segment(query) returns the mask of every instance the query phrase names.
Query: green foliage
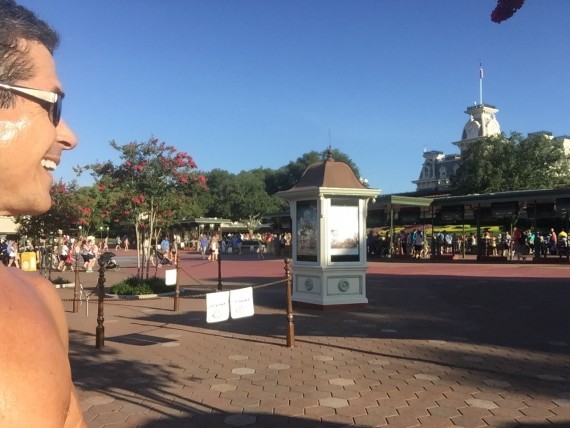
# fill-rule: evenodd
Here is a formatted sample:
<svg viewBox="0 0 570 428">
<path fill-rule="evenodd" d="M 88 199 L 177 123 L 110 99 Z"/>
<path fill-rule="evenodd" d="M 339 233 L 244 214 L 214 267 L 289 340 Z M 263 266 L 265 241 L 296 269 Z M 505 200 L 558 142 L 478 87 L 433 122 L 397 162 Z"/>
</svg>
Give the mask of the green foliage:
<svg viewBox="0 0 570 428">
<path fill-rule="evenodd" d="M 265 181 L 266 176 L 269 170 L 261 169 L 257 169 L 249 171 L 243 171 L 236 175 L 222 170 L 216 169 L 207 175 L 209 188 L 210 202 L 210 206 L 207 215 L 211 217 L 238 219 L 259 217 L 263 213 L 278 211 L 282 208 L 281 201 L 267 192 Z"/>
<path fill-rule="evenodd" d="M 135 295 L 154 294 L 158 294 L 170 291 L 163 278 L 153 277 L 146 279 L 142 279 L 137 276 L 132 276 L 111 287 L 110 291 L 112 294 L 125 295 Z"/>
<path fill-rule="evenodd" d="M 514 132 L 508 139 L 504 135 L 484 138 L 471 144 L 467 153 L 463 156 L 459 169 L 450 179 L 456 194 L 488 193 L 521 190 L 557 188 L 570 186 L 570 164 L 561 141 L 550 139 L 542 135 L 532 135 L 525 138 Z"/>
<path fill-rule="evenodd" d="M 163 293 L 171 291 L 173 289 L 165 284 L 165 280 L 163 278 L 155 277 L 151 277 L 143 281 L 147 283 L 154 293 Z"/>
<path fill-rule="evenodd" d="M 308 152 L 304 154 L 296 160 L 290 162 L 276 171 L 270 174 L 266 174 L 266 184 L 267 192 L 271 195 L 279 191 L 284 191 L 289 189 L 295 185 L 300 179 L 307 168 L 312 164 L 323 160 L 327 158 L 327 150 L 321 152 L 315 151 Z M 352 169 L 358 178 L 360 175 L 359 170 L 352 160 L 344 153 L 334 148 L 332 152 L 332 156 L 334 160 L 347 163 Z"/>
<path fill-rule="evenodd" d="M 125 223 L 132 224 L 141 235 L 137 241 L 141 242 L 144 236 L 154 235 L 152 231 L 161 231 L 180 219 L 205 216 L 241 220 L 254 224 L 262 214 L 282 211 L 288 208 L 286 202 L 274 196 L 276 192 L 289 189 L 298 182 L 307 167 L 326 158 L 327 152 L 310 151 L 279 169 L 259 168 L 234 174 L 222 169 L 214 169 L 206 173 L 197 171 L 195 163 L 190 156 L 153 138 L 143 142 L 134 141 L 121 145 L 112 140 L 111 146 L 119 152 L 120 162 L 105 161 L 74 168 L 78 174 L 90 173 L 96 181 L 93 185 L 78 188 L 74 181 L 70 184 L 56 183 L 52 190 L 54 204 L 51 210 L 40 216 L 23 216 L 17 219 L 21 234 L 34 237 L 56 235 L 57 229 L 64 229 L 64 233 L 75 233 L 80 225 L 84 233 L 92 233 L 98 236 L 103 231 L 113 236 L 118 227 L 123 232 Z M 333 159 L 348 163 L 359 177 L 358 169 L 347 155 L 337 150 L 332 150 Z"/>
<path fill-rule="evenodd" d="M 179 210 L 188 215 L 192 213 L 191 200 L 198 190 L 203 191 L 206 187 L 205 177 L 194 171 L 197 167 L 192 158 L 187 154 L 154 138 L 143 142 L 133 141 L 123 145 L 111 141 L 111 146 L 120 153 L 121 163 L 116 164 L 111 161 L 87 165 L 80 170 L 91 170 L 91 175 L 97 180 L 96 187 L 100 195 L 101 204 L 98 211 L 110 221 L 118 223 L 126 221 L 144 227 L 144 221 L 152 221 L 156 227 L 167 226 L 177 219 Z"/>
<path fill-rule="evenodd" d="M 96 180 L 95 187 L 100 194 L 97 207 L 98 214 L 108 222 L 118 224 L 125 223 L 133 225 L 139 256 L 142 249 L 141 244 L 146 239 L 156 239 L 162 229 L 168 228 L 178 220 L 202 213 L 192 202 L 197 192 L 206 190 L 206 177 L 196 172 L 197 166 L 190 155 L 152 137 L 142 142 L 134 141 L 121 145 L 112 140 L 110 144 L 119 153 L 120 163 L 109 161 L 87 165 L 79 169 L 80 173 L 87 169 Z M 139 258 L 139 277 L 143 276 L 146 267 L 148 277 L 149 262 Z"/>
<path fill-rule="evenodd" d="M 15 218 L 18 225 L 18 230 L 20 234 L 36 238 L 52 234 L 57 236 L 57 230 L 72 225 L 76 227 L 86 221 L 81 210 L 83 207 L 78 197 L 78 190 L 75 181 L 67 185 L 61 181 L 53 184 L 50 192 L 53 202 L 51 208 L 46 212 L 40 215 L 32 216 L 19 216 Z"/>
<path fill-rule="evenodd" d="M 216 169 L 207 174 L 209 192 L 204 198 L 204 204 L 208 207 L 207 216 L 236 220 L 251 221 L 266 213 L 280 212 L 287 208 L 287 203 L 274 196 L 276 192 L 290 189 L 299 181 L 307 167 L 326 158 L 327 152 L 310 151 L 277 170 L 259 168 L 234 174 L 224 170 Z M 345 154 L 337 150 L 333 150 L 332 155 L 335 160 L 345 162 L 351 167 L 358 178 L 360 172 L 352 160 Z"/>
</svg>

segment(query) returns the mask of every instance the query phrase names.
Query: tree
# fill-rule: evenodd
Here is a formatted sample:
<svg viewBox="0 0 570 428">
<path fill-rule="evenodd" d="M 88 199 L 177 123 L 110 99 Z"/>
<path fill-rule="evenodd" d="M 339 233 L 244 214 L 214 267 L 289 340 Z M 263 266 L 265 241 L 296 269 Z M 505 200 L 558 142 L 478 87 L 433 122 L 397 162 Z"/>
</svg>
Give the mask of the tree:
<svg viewBox="0 0 570 428">
<path fill-rule="evenodd" d="M 34 216 L 18 216 L 15 220 L 18 225 L 18 230 L 20 234 L 29 236 L 33 238 L 44 238 L 50 235 L 55 235 L 58 230 L 67 231 L 62 230 L 65 226 L 70 227 L 89 224 L 90 210 L 77 198 L 77 186 L 75 182 L 68 184 L 60 181 L 53 184 L 50 191 L 52 202 L 51 208 L 46 212 L 42 214 Z"/>
<path fill-rule="evenodd" d="M 570 183 L 570 164 L 561 141 L 542 135 L 532 135 L 525 138 L 520 134 L 514 132 L 508 139 L 503 135 L 484 138 L 471 144 L 462 158 L 459 170 L 450 178 L 456 194 L 484 193 L 547 188 L 567 187 Z"/>
<path fill-rule="evenodd" d="M 312 164 L 326 159 L 328 150 L 321 152 L 313 151 L 305 153 L 295 161 L 291 161 L 287 165 L 280 168 L 273 174 L 267 174 L 266 187 L 269 194 L 273 194 L 279 191 L 284 191 L 289 189 L 295 185 L 300 179 L 307 168 Z M 344 153 L 334 148 L 332 152 L 332 156 L 334 160 L 346 163 L 351 167 L 357 177 L 360 176 L 358 168 L 350 158 Z"/>
<path fill-rule="evenodd" d="M 232 181 L 233 182 L 235 175 L 224 170 L 218 169 L 214 169 L 206 174 L 209 190 L 207 196 L 208 200 L 206 213 L 208 217 L 212 217 L 236 219 L 238 217 L 232 217 L 231 204 L 228 196 L 230 196 L 234 190 Z"/>
<path fill-rule="evenodd" d="M 248 171 L 243 171 L 236 175 L 220 169 L 215 169 L 206 174 L 209 189 L 208 193 L 201 196 L 199 205 L 207 207 L 207 215 L 211 217 L 228 218 L 234 220 L 240 220 L 248 224 L 256 224 L 262 214 L 281 211 L 287 208 L 285 202 L 273 196 L 276 192 L 290 189 L 299 181 L 307 167 L 326 158 L 327 151 L 320 152 L 312 151 L 304 154 L 295 160 L 276 170 L 260 168 Z M 337 150 L 333 150 L 332 155 L 335 160 L 347 163 L 353 170 L 358 177 L 358 169 L 352 160 L 345 154 Z"/>
<path fill-rule="evenodd" d="M 491 14 L 491 18 L 493 22 L 499 23 L 512 17 L 524 4 L 524 0 L 498 0 L 497 4 L 495 8 Z"/>
<path fill-rule="evenodd" d="M 265 172 L 261 169 L 247 171 L 243 171 L 237 175 L 234 184 L 237 191 L 233 194 L 232 209 L 238 219 L 243 221 L 255 219 L 259 219 L 261 215 L 267 212 L 272 212 L 281 208 L 281 201 L 267 192 L 265 182 Z"/>
<path fill-rule="evenodd" d="M 162 228 L 168 227 L 174 220 L 182 218 L 181 213 L 188 214 L 192 196 L 195 195 L 196 189 L 206 190 L 206 180 L 204 176 L 195 172 L 197 167 L 191 156 L 154 138 L 144 142 L 133 141 L 122 146 L 111 140 L 111 146 L 120 153 L 121 164 L 115 165 L 110 161 L 88 165 L 79 170 L 90 170 L 96 181 L 95 185 L 102 196 L 101 201 L 108 206 L 100 212 L 114 223 L 129 223 L 134 226 L 138 253 L 139 274 L 142 278 L 145 265 L 148 277 L 148 253 L 152 240 L 158 240 Z"/>
<path fill-rule="evenodd" d="M 261 214 L 268 212 L 272 212 L 281 208 L 281 201 L 267 193 L 265 179 L 270 170 L 258 169 L 247 171 L 243 171 L 236 175 L 217 169 L 208 174 L 209 194 L 211 198 L 211 203 L 208 215 L 212 217 L 228 218 L 233 220 L 254 221 L 260 218 Z"/>
</svg>

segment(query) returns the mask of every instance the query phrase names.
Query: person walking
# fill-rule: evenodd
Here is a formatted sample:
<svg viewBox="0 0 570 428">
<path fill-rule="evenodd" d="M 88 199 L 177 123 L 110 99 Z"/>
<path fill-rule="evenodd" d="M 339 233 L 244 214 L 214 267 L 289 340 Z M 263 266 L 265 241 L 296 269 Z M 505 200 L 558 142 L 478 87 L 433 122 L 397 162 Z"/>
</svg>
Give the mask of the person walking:
<svg viewBox="0 0 570 428">
<path fill-rule="evenodd" d="M 8 243 L 8 267 L 13 266 L 19 269 L 20 268 L 19 259 L 19 255 L 18 244 L 13 240 L 9 240 Z"/>
<path fill-rule="evenodd" d="M 60 246 L 59 255 L 59 259 L 58 270 L 63 272 L 64 270 L 65 272 L 68 262 L 68 258 L 70 255 L 70 249 L 67 241 L 64 241 Z"/>
<path fill-rule="evenodd" d="M 206 259 L 206 254 L 208 250 L 208 239 L 206 235 L 201 235 L 199 242 L 200 242 L 200 250 L 202 257 L 202 259 Z"/>
<path fill-rule="evenodd" d="M 208 258 L 209 261 L 217 261 L 218 259 L 219 247 L 218 236 L 214 235 L 211 240 L 210 243 L 210 254 Z"/>
</svg>

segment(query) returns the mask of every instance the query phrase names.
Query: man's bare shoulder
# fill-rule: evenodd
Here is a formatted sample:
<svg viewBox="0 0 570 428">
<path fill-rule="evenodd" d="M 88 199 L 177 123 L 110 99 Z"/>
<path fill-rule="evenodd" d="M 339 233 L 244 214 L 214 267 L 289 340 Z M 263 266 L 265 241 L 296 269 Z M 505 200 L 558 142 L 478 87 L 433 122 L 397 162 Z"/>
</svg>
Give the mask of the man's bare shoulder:
<svg viewBox="0 0 570 428">
<path fill-rule="evenodd" d="M 45 278 L 36 273 L 30 272 L 25 272 L 15 268 L 7 268 L 0 265 L 0 281 L 3 289 L 2 291 L 4 296 L 8 295 L 11 301 L 17 302 L 20 306 L 35 305 L 44 306 L 54 317 L 64 319 L 63 307 L 59 296 L 53 284 Z"/>
<path fill-rule="evenodd" d="M 49 426 L 60 427 L 64 426 L 70 407 L 73 388 L 68 360 L 67 325 L 61 301 L 56 291 L 51 283 L 37 274 L 22 271 L 1 265 L 0 270 L 3 297 L 0 301 L 0 324 L 6 327 L 3 334 L 3 345 L 0 349 L 0 361 L 3 368 L 0 372 L 0 408 L 5 410 L 0 419 L 9 422 L 8 426 Z M 36 386 L 45 385 L 41 389 Z"/>
<path fill-rule="evenodd" d="M 21 282 L 33 284 L 38 285 L 49 285 L 50 283 L 48 280 L 37 273 L 31 272 L 26 272 L 16 268 L 7 267 L 0 265 L 0 277 L 4 281 L 17 282 Z"/>
</svg>

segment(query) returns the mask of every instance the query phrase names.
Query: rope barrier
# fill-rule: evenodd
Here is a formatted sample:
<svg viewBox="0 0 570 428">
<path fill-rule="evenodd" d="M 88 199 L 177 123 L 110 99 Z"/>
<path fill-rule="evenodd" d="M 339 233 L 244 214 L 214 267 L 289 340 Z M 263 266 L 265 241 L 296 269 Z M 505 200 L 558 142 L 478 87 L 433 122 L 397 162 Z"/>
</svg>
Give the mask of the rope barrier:
<svg viewBox="0 0 570 428">
<path fill-rule="evenodd" d="M 150 300 L 173 299 L 175 296 L 162 296 L 158 295 L 155 297 L 145 297 L 141 299 L 137 296 L 131 295 L 121 295 L 118 297 L 109 297 L 102 299 L 106 302 L 111 302 L 138 301 L 142 300 L 146 301 Z M 255 290 L 278 284 L 285 283 L 286 278 L 275 281 L 251 286 Z M 205 296 L 210 293 L 203 293 L 188 295 L 181 295 L 180 299 L 197 299 L 207 297 Z M 88 303 L 97 303 L 97 299 L 92 300 L 88 299 L 97 292 L 97 285 L 92 292 L 84 298 L 80 298 L 81 305 L 84 301 Z M 61 301 L 73 301 L 73 298 L 65 298 Z M 216 288 L 212 288 L 210 292 L 217 292 Z M 199 285 L 206 286 L 206 285 L 196 280 Z M 81 293 L 84 294 L 83 289 L 81 285 Z M 184 290 L 188 290 L 186 287 Z"/>
</svg>

